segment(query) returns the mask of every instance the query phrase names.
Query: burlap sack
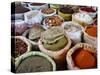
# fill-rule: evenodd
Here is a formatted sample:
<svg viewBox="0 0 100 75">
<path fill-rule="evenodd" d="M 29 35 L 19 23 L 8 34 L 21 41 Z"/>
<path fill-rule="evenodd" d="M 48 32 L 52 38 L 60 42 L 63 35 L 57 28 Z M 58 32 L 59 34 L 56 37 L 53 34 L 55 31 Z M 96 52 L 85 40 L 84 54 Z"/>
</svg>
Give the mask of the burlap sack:
<svg viewBox="0 0 100 75">
<path fill-rule="evenodd" d="M 40 51 L 42 51 L 42 52 L 47 54 L 48 55 L 53 58 L 59 67 L 64 68 L 62 67 L 66 65 L 63 64 L 65 63 L 67 51 L 70 49 L 71 45 L 71 41 L 69 37 L 67 35 L 66 37 L 68 41 L 68 42 L 64 48 L 58 51 L 54 51 L 48 50 L 44 48 L 42 43 L 41 40 L 41 38 L 38 43 Z"/>
<path fill-rule="evenodd" d="M 34 10 L 27 12 L 24 14 L 24 18 L 26 23 L 30 25 L 29 26 L 30 28 L 33 24 L 37 23 L 41 23 L 42 19 L 42 16 L 38 10 Z"/>
<path fill-rule="evenodd" d="M 45 58 L 51 63 L 52 67 L 52 71 L 55 71 L 56 69 L 56 65 L 53 59 L 52 59 L 47 55 L 41 52 L 37 51 L 33 51 L 29 52 L 21 56 L 15 63 L 15 68 L 16 68 L 20 65 L 20 61 L 21 62 L 26 58 L 32 56 L 40 56 Z M 34 65 L 34 62 L 33 63 Z"/>
<path fill-rule="evenodd" d="M 93 37 L 87 34 L 85 31 L 87 27 L 85 27 L 84 32 L 83 30 L 84 34 L 83 36 L 84 42 L 91 44 L 96 47 L 97 47 L 97 37 Z"/>
<path fill-rule="evenodd" d="M 32 47 L 32 46 L 26 38 L 22 36 L 16 36 L 11 38 L 20 39 L 23 41 L 28 45 L 27 50 L 24 54 L 31 51 Z M 18 57 L 16 58 L 15 59 L 16 62 L 20 57 L 20 56 L 24 55 L 23 54 Z M 15 45 L 15 44 L 14 43 L 14 45 Z M 13 50 L 13 49 L 12 48 L 12 50 Z"/>
<path fill-rule="evenodd" d="M 70 38 L 73 42 L 73 45 L 78 43 L 82 41 L 82 36 L 84 28 L 79 24 L 75 22 L 71 21 L 67 21 L 69 22 L 64 22 L 61 26 L 65 31 L 66 33 Z M 67 26 L 68 29 L 66 29 Z M 71 29 L 72 28 L 74 29 Z"/>
<path fill-rule="evenodd" d="M 79 14 L 83 14 L 86 15 L 84 14 L 88 15 L 89 19 L 86 20 L 86 21 L 82 21 L 76 18 L 75 15 L 78 13 L 74 13 L 72 16 L 72 21 L 73 21 L 80 24 L 81 25 L 85 27 L 85 26 L 90 25 L 94 22 L 93 21 L 92 17 L 91 17 L 86 13 L 82 13 L 82 12 Z M 89 21 L 87 21 L 87 20 L 88 20 Z"/>
<path fill-rule="evenodd" d="M 72 58 L 72 54 L 79 48 L 83 48 L 88 50 L 89 51 L 93 53 L 96 53 L 97 52 L 95 47 L 89 44 L 85 43 L 79 43 L 77 44 L 69 50 L 66 56 L 67 65 L 68 69 L 73 70 L 81 69 L 79 67 L 75 66 L 74 62 Z"/>
</svg>

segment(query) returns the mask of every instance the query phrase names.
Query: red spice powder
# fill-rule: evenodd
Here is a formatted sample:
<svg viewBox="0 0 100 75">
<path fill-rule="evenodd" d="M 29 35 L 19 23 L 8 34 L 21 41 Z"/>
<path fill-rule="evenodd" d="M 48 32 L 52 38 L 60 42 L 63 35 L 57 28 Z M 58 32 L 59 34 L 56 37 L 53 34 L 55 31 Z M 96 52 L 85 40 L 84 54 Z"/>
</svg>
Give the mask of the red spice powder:
<svg viewBox="0 0 100 75">
<path fill-rule="evenodd" d="M 96 58 L 94 54 L 89 52 L 89 51 L 86 50 L 82 48 L 80 48 L 74 52 L 72 56 L 73 60 L 74 60 L 75 66 L 80 67 L 78 68 L 82 69 L 95 68 L 96 66 Z"/>
<path fill-rule="evenodd" d="M 82 11 L 91 12 L 96 12 L 93 8 L 87 7 L 83 7 L 85 8 L 81 8 Z"/>
<path fill-rule="evenodd" d="M 90 26 L 92 27 L 87 27 L 85 32 L 89 35 L 93 37 L 97 37 L 97 27 L 95 26 Z"/>
</svg>

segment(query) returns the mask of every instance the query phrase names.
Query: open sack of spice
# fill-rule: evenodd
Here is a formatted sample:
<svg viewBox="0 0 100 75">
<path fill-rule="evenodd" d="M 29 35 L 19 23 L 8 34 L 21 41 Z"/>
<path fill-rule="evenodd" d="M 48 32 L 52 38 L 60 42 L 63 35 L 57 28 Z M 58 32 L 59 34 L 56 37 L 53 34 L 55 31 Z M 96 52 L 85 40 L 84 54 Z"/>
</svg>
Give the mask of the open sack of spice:
<svg viewBox="0 0 100 75">
<path fill-rule="evenodd" d="M 66 56 L 67 65 L 68 69 L 76 70 L 77 69 L 86 69 L 97 68 L 97 49 L 93 46 L 89 44 L 85 43 L 79 43 L 77 44 L 69 50 Z"/>
<path fill-rule="evenodd" d="M 25 18 L 25 22 L 29 24 L 30 25 L 37 23 L 41 23 L 42 19 L 42 16 L 38 10 L 31 10 L 33 11 L 28 11 L 30 12 L 25 13 L 24 18 Z"/>
<path fill-rule="evenodd" d="M 46 30 L 40 25 L 42 24 L 37 23 L 35 24 L 33 24 L 32 27 L 31 27 L 24 32 L 22 36 L 26 37 L 28 41 L 32 44 L 33 49 L 38 50 L 39 50 L 38 46 L 38 42 L 41 36 L 41 34 Z"/>
<path fill-rule="evenodd" d="M 12 47 L 11 45 L 11 50 L 12 54 L 11 52 L 12 56 L 11 54 L 12 58 L 14 58 L 15 62 L 16 61 L 20 58 L 19 57 L 26 53 L 31 51 L 32 47 L 32 46 L 25 37 L 21 36 L 17 36 L 13 37 L 13 35 L 11 39 Z"/>
<path fill-rule="evenodd" d="M 15 36 L 20 36 L 28 29 L 28 25 L 27 22 L 26 24 L 24 20 L 20 19 L 15 19 L 17 20 L 12 20 L 11 25 L 12 31 L 12 35 Z"/>
<path fill-rule="evenodd" d="M 20 3 L 22 2 L 16 2 L 11 4 L 13 5 L 11 6 L 12 8 L 12 13 L 11 11 L 12 16 L 11 14 L 12 19 L 16 19 L 14 20 L 18 19 L 22 19 L 23 18 L 25 13 L 31 11 L 31 9 L 27 7 L 25 7 Z"/>
<path fill-rule="evenodd" d="M 12 6 L 11 17 L 11 22 L 12 34 L 13 36 L 17 36 L 22 35 L 25 30 L 28 29 L 28 25 L 25 21 L 24 16 L 25 13 L 31 11 L 29 8 L 23 6 L 23 4 L 22 6 L 20 2 L 14 2 L 16 3 L 12 3 L 11 8 Z"/>
<path fill-rule="evenodd" d="M 39 10 L 44 9 L 49 7 L 47 3 L 37 3 L 32 2 L 28 3 L 29 8 L 31 8 L 33 10 Z"/>
<path fill-rule="evenodd" d="M 41 52 L 37 51 L 32 51 L 30 52 L 29 52 L 25 54 L 18 59 L 19 60 L 15 62 L 16 69 L 16 73 L 23 73 L 36 72 L 40 72 L 51 71 L 55 71 L 56 69 L 56 65 L 53 59 L 47 55 Z"/>
<path fill-rule="evenodd" d="M 96 47 L 97 49 L 97 26 L 86 26 L 84 30 L 84 36 L 83 34 L 84 42 L 85 42 L 90 44 Z"/>
<path fill-rule="evenodd" d="M 97 14 L 97 8 L 91 6 L 89 7 L 80 7 L 79 12 L 84 12 L 88 14 L 93 18 L 95 18 Z"/>
<path fill-rule="evenodd" d="M 94 21 L 92 17 L 88 14 L 84 12 L 77 12 L 79 13 L 74 13 L 72 16 L 72 21 L 73 21 L 80 24 L 81 25 L 85 27 L 86 26 L 92 25 L 92 24 Z"/>
<path fill-rule="evenodd" d="M 65 22 L 60 26 L 62 26 L 66 33 L 70 38 L 72 40 L 73 44 L 74 45 L 82 41 L 82 36 L 84 28 L 80 25 L 77 23 L 70 21 L 66 22 Z"/>
<path fill-rule="evenodd" d="M 54 16 L 49 16 L 45 18 L 44 17 L 43 23 L 43 27 L 46 29 L 50 28 L 54 26 L 61 26 L 61 25 L 64 21 L 64 20 L 61 16 L 57 15 L 52 15 Z"/>
<path fill-rule="evenodd" d="M 59 67 L 64 68 L 63 66 L 66 65 L 64 64 L 66 60 L 65 61 L 66 57 L 66 54 L 69 49 L 71 46 L 71 41 L 69 37 L 69 36 L 66 35 L 64 30 L 62 30 L 64 29 L 59 26 L 55 26 L 57 27 L 52 27 L 48 29 L 41 34 L 41 37 L 38 43 L 40 51 L 42 51 L 42 52 L 47 54 L 48 55 L 53 58 Z"/>
</svg>

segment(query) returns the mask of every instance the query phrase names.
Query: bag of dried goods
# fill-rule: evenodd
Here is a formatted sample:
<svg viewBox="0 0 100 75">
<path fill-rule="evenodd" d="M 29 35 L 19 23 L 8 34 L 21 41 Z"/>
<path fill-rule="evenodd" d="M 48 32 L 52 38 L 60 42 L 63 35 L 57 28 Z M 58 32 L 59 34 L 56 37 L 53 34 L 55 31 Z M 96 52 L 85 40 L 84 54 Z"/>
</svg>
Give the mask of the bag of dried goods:
<svg viewBox="0 0 100 75">
<path fill-rule="evenodd" d="M 86 28 L 85 26 L 84 33 L 84 37 L 83 35 L 84 42 L 91 44 L 96 47 L 97 47 L 97 26 L 87 26 Z"/>
<path fill-rule="evenodd" d="M 14 36 L 16 37 L 12 37 L 11 40 L 12 45 L 11 48 L 11 55 L 14 59 L 15 61 L 18 60 L 19 57 L 28 52 L 31 51 L 32 47 L 31 45 L 25 37 L 21 36 Z"/>
<path fill-rule="evenodd" d="M 18 62 L 17 60 L 15 66 L 16 64 L 16 73 L 23 73 L 36 72 L 40 72 L 51 71 L 55 71 L 56 69 L 56 65 L 54 61 L 52 60 L 54 59 L 52 59 L 47 55 L 41 52 L 36 51 L 33 51 L 29 52 L 25 54 L 20 58 L 19 58 Z"/>
<path fill-rule="evenodd" d="M 23 34 L 23 36 L 27 38 L 29 42 L 33 45 L 33 49 L 38 50 L 39 50 L 38 47 L 38 40 L 39 40 L 41 36 L 41 32 L 42 33 L 46 30 L 40 25 L 42 24 L 34 24 L 30 29 L 26 30 Z"/>
<path fill-rule="evenodd" d="M 97 66 L 97 52 L 95 47 L 89 44 L 85 43 L 79 43 L 77 44 L 69 50 L 66 56 L 67 65 L 68 69 L 75 69 L 73 70 L 81 69 L 85 69 L 96 68 Z"/>
<path fill-rule="evenodd" d="M 46 9 L 41 9 L 40 12 L 41 13 L 43 18 L 50 16 L 52 16 L 56 14 L 56 10 L 52 8 L 44 8 Z"/>
<path fill-rule="evenodd" d="M 79 12 L 84 12 L 88 14 L 93 18 L 95 18 L 97 14 L 97 8 L 95 7 L 80 7 Z"/>
<path fill-rule="evenodd" d="M 25 18 L 25 22 L 29 24 L 30 28 L 33 24 L 37 23 L 41 23 L 42 19 L 42 16 L 38 10 L 35 10 L 25 13 L 24 18 Z"/>
<path fill-rule="evenodd" d="M 15 5 L 17 4 L 11 6 L 13 7 L 10 7 L 14 10 L 11 11 L 11 18 L 16 20 L 17 19 L 23 19 L 24 18 L 24 14 L 27 12 L 32 11 L 28 8 L 24 7 L 21 5 Z"/>
<path fill-rule="evenodd" d="M 74 12 L 75 11 L 71 8 L 69 8 L 66 6 L 67 7 L 63 7 L 58 10 L 58 14 L 62 17 L 65 19 L 63 20 L 70 21 L 72 20 L 72 15 Z"/>
<path fill-rule="evenodd" d="M 57 15 L 52 15 L 54 16 L 49 16 L 44 19 L 43 22 L 43 26 L 46 30 L 47 29 L 54 26 L 61 26 L 61 25 L 64 21 L 64 20 L 61 16 Z"/>
<path fill-rule="evenodd" d="M 66 35 L 65 34 L 64 30 L 62 30 L 64 29 L 59 26 L 54 26 L 56 27 L 51 27 L 51 28 L 46 30 L 46 31 L 41 34 L 41 37 L 38 44 L 39 44 L 39 49 L 43 52 L 49 55 L 50 56 L 56 61 L 57 65 L 59 64 L 59 66 L 63 67 L 64 66 L 64 62 L 67 60 L 65 60 L 66 54 L 69 49 L 71 45 L 71 41 L 69 37 Z"/>
<path fill-rule="evenodd" d="M 13 20 L 11 21 L 11 25 L 12 31 L 11 29 L 12 35 L 13 36 L 19 36 L 23 34 L 25 30 L 26 31 L 28 28 L 28 24 L 26 24 L 24 20 L 18 19 L 20 20 Z"/>
<path fill-rule="evenodd" d="M 78 12 L 80 13 L 74 13 L 72 16 L 72 21 L 76 22 L 83 26 L 87 26 L 92 24 L 93 23 L 93 19 L 89 14 L 82 12 Z"/>
<path fill-rule="evenodd" d="M 48 8 L 48 4 L 44 3 L 29 3 L 28 6 L 33 10 L 38 10 L 46 8 Z"/>
<path fill-rule="evenodd" d="M 77 23 L 70 21 L 66 22 L 65 22 L 61 25 L 65 31 L 68 36 L 69 34 L 70 39 L 74 42 L 72 43 L 73 45 L 82 41 L 82 33 L 84 28 L 80 25 Z"/>
</svg>

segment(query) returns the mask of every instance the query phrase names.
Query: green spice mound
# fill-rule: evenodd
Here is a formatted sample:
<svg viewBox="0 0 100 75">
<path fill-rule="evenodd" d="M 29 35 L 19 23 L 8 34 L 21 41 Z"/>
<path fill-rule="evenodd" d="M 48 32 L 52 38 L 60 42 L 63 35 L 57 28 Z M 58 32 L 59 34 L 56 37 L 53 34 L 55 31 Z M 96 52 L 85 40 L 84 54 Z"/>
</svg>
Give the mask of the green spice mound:
<svg viewBox="0 0 100 75">
<path fill-rule="evenodd" d="M 29 39 L 37 42 L 40 38 L 42 32 L 45 31 L 42 27 L 38 25 L 34 25 L 29 31 L 28 37 Z"/>
<path fill-rule="evenodd" d="M 47 29 L 43 34 L 42 32 L 41 39 L 42 43 L 44 47 L 45 48 L 49 50 L 56 51 L 63 49 L 67 44 L 68 42 L 67 38 L 65 37 L 65 33 L 63 29 L 61 27 L 57 26 L 58 27 L 53 27 L 49 29 Z"/>
<path fill-rule="evenodd" d="M 23 73 L 36 72 L 41 72 L 48 71 L 52 71 L 52 66 L 50 62 L 45 58 L 40 56 L 32 56 L 28 57 L 21 62 L 16 71 L 18 73 Z"/>
</svg>

